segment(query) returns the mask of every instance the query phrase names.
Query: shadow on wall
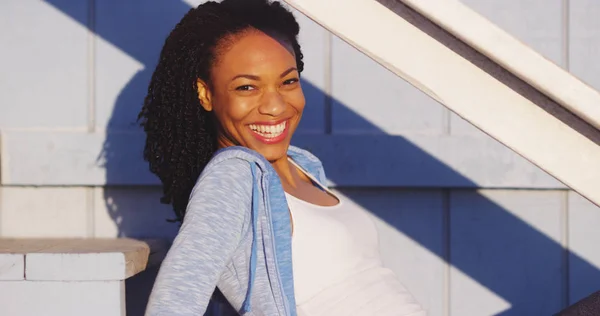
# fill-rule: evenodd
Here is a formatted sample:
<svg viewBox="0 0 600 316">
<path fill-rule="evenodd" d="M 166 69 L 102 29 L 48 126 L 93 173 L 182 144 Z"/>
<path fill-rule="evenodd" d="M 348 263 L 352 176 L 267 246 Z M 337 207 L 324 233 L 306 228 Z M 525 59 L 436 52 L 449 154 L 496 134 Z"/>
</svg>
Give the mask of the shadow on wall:
<svg viewBox="0 0 600 316">
<path fill-rule="evenodd" d="M 428 210 L 411 210 L 409 205 L 398 205 L 393 207 L 408 209 L 401 216 L 377 196 L 381 189 L 340 189 L 345 194 L 383 220 L 509 303 L 511 308 L 499 315 L 550 315 L 565 306 L 566 298 L 565 271 L 589 276 L 587 284 L 574 284 L 578 293 L 587 294 L 595 291 L 600 278 L 600 271 L 577 255 L 570 253 L 568 265 L 564 262 L 565 251 L 562 246 L 494 202 L 472 190 L 450 195 L 447 189 L 431 188 L 440 193 L 447 204 L 459 203 L 461 198 L 469 200 L 460 208 L 453 208 L 449 215 L 451 228 L 448 241 L 440 232 L 444 231 L 443 220 L 439 219 L 433 224 L 423 221 L 422 213 Z M 119 236 L 140 237 L 173 237 L 177 228 L 177 224 L 168 224 L 164 219 L 172 216 L 167 207 L 158 205 L 159 189 L 130 188 L 139 181 L 127 178 L 128 170 L 146 166 L 140 152 L 130 147 L 141 148 L 140 144 L 128 143 L 133 139 L 142 142 L 142 137 L 124 137 L 128 132 L 139 131 L 136 121 L 149 80 L 164 40 L 177 21 L 191 8 L 182 1 L 165 0 L 145 1 L 121 1 L 113 0 L 95 1 L 94 16 L 95 24 L 89 22 L 88 15 L 80 15 L 68 0 L 47 0 L 52 5 L 90 29 L 104 39 L 144 65 L 144 69 L 135 74 L 119 94 L 109 121 L 107 138 L 102 155 L 106 163 L 108 188 L 104 191 L 107 206 L 119 229 Z M 342 158 L 357 160 L 357 165 L 366 166 L 382 155 L 396 157 L 399 162 L 414 165 L 414 174 L 394 174 L 385 170 L 386 166 L 376 166 L 385 177 L 438 178 L 440 183 L 450 183 L 463 188 L 477 188 L 474 183 L 400 136 L 383 136 L 385 150 L 358 156 Z M 129 280 L 127 284 L 127 303 L 128 315 L 142 315 L 156 270 L 152 269 Z M 335 164 L 340 157 L 337 151 L 353 146 L 362 146 L 356 143 L 313 143 L 309 141 L 298 145 L 311 150 L 322 159 L 326 168 Z M 323 108 L 311 106 L 326 98 L 324 93 L 305 80 L 303 84 L 308 102 L 302 129 L 311 118 L 322 114 Z M 384 132 L 335 99 L 332 104 L 334 112 L 358 128 Z M 343 174 L 329 173 L 329 177 L 335 182 Z M 156 199 L 146 202 L 149 190 L 155 193 Z M 452 245 L 451 251 L 446 250 L 446 244 Z M 347 171 L 361 173 L 359 169 Z"/>
</svg>

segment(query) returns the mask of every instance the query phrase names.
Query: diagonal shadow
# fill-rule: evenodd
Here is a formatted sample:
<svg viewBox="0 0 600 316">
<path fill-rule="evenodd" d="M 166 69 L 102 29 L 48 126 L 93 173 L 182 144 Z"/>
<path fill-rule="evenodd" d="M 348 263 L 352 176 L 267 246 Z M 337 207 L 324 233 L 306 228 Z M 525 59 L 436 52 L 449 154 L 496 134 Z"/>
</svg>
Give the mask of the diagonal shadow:
<svg viewBox="0 0 600 316">
<path fill-rule="evenodd" d="M 565 274 L 569 271 L 589 276 L 585 282 L 574 286 L 569 290 L 585 295 L 597 290 L 600 279 L 600 271 L 580 256 L 570 253 L 568 264 L 563 260 L 567 250 L 540 231 L 484 196 L 472 191 L 448 195 L 450 232 L 448 241 L 439 233 L 445 229 L 442 225 L 426 225 L 418 221 L 420 215 L 413 212 L 401 218 L 375 196 L 380 188 L 361 189 L 341 188 L 342 192 L 419 244 L 510 303 L 511 308 L 497 315 L 551 315 L 566 305 L 568 293 Z M 84 13 L 69 0 L 48 0 L 49 3 L 144 65 L 144 69 L 136 73 L 122 90 L 114 104 L 99 105 L 113 108 L 107 127 L 108 131 L 103 152 L 108 186 L 136 184 L 136 179 L 125 179 L 123 175 L 135 164 L 143 164 L 140 152 L 131 149 L 131 143 L 119 136 L 119 131 L 131 131 L 137 128 L 135 121 L 162 44 L 171 29 L 190 7 L 180 0 L 129 1 L 88 1 L 95 8 Z M 442 189 L 419 179 L 436 179 L 437 185 L 448 183 L 447 188 L 477 188 L 477 184 L 458 173 L 401 136 L 388 135 L 337 100 L 333 100 L 332 109 L 335 115 L 351 121 L 354 127 L 379 133 L 380 145 L 373 144 L 374 138 L 352 139 L 352 142 L 321 140 L 317 138 L 300 138 L 293 140 L 301 147 L 308 148 L 322 159 L 330 178 L 335 182 L 343 182 L 348 174 L 361 175 L 368 169 L 378 175 L 383 187 L 392 177 L 406 177 L 423 188 Z M 131 202 L 131 195 L 126 196 L 108 188 L 105 192 L 105 199 L 112 216 L 119 228 L 119 235 L 135 237 L 161 236 L 171 238 L 176 232 L 175 224 L 168 227 L 152 224 L 148 211 L 138 214 L 128 209 L 139 207 Z M 128 315 L 142 315 L 155 271 L 149 271 L 150 277 L 134 277 L 127 282 Z M 325 94 L 307 81 L 302 81 L 308 101 L 303 123 L 322 115 L 323 108 L 309 106 L 313 104 L 322 104 Z M 374 166 L 368 163 L 385 157 L 395 157 L 412 172 L 401 174 L 386 171 L 386 166 Z M 356 162 L 351 169 L 330 168 L 339 164 L 340 160 L 351 160 Z M 298 131 L 308 130 L 307 124 L 302 123 Z M 148 193 L 131 189 L 130 194 Z M 570 303 L 579 298 L 571 298 Z"/>
</svg>

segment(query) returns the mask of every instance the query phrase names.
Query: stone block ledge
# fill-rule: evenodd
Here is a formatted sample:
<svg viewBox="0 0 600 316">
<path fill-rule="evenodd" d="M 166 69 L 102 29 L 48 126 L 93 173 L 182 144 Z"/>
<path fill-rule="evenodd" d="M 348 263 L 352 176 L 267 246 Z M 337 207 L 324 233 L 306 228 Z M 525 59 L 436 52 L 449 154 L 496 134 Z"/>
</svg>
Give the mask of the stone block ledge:
<svg viewBox="0 0 600 316">
<path fill-rule="evenodd" d="M 127 238 L 54 239 L 32 239 L 0 238 L 0 281 L 115 281 L 124 280 L 145 270 L 149 262 L 152 247 L 152 256 L 151 263 L 158 261 L 164 252 L 165 244 L 158 241 L 143 241 Z"/>
</svg>

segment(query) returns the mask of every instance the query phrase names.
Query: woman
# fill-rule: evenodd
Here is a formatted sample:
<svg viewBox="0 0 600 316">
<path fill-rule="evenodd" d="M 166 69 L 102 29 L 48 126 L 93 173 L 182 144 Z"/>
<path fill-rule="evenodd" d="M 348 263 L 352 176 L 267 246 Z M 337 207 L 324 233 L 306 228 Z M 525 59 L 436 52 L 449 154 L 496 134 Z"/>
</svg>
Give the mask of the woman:
<svg viewBox="0 0 600 316">
<path fill-rule="evenodd" d="M 297 39 L 299 27 L 292 14 L 278 3 L 265 0 L 225 0 L 221 3 L 209 2 L 189 11 L 167 38 L 157 67 L 153 75 L 140 117 L 147 135 L 145 158 L 163 183 L 164 193 L 163 203 L 171 203 L 182 226 L 159 272 L 147 309 L 147 315 L 202 315 L 216 286 L 241 315 L 426 315 L 390 270 L 383 268 L 379 259 L 377 233 L 368 215 L 325 188 L 325 175 L 320 161 L 310 153 L 290 145 L 290 140 L 300 121 L 305 103 L 299 79 L 303 69 L 302 54 Z"/>
</svg>

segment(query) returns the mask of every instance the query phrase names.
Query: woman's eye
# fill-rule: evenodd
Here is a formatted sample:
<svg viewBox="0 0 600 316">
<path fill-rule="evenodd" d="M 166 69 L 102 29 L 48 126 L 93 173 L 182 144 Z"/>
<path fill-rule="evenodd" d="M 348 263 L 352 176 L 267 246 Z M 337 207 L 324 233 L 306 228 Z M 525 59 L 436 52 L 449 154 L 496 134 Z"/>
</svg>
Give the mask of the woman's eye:
<svg viewBox="0 0 600 316">
<path fill-rule="evenodd" d="M 253 86 L 249 85 L 242 85 L 244 86 L 240 86 L 236 88 L 236 90 L 241 91 L 251 91 L 255 89 Z"/>
<path fill-rule="evenodd" d="M 284 85 L 294 84 L 294 83 L 298 82 L 298 79 L 296 78 L 291 78 L 293 79 L 289 79 L 285 81 L 284 80 Z"/>
</svg>

